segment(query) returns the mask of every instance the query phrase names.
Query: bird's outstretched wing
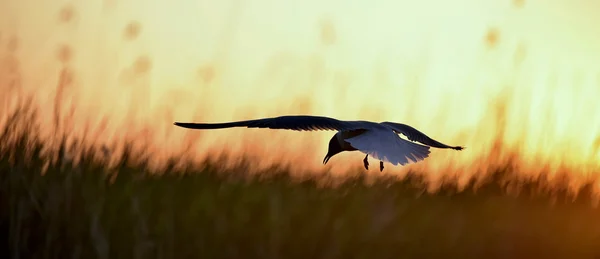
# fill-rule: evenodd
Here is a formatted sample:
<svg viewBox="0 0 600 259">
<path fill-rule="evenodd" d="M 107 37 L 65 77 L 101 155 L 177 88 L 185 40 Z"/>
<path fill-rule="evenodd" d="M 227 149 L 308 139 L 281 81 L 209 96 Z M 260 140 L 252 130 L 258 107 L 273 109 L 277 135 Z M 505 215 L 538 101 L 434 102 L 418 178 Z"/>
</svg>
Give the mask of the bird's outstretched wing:
<svg viewBox="0 0 600 259">
<path fill-rule="evenodd" d="M 413 162 L 417 162 L 423 160 L 429 156 L 430 152 L 430 147 L 422 145 L 402 139 L 395 133 L 386 129 L 375 129 L 354 137 L 345 140 L 353 146 L 353 147 L 366 154 L 370 155 L 376 159 L 396 165 L 398 164 L 403 165 Z"/>
<path fill-rule="evenodd" d="M 281 129 L 301 131 L 332 130 L 343 131 L 361 129 L 368 129 L 370 123 L 362 121 L 343 121 L 327 117 L 317 116 L 297 115 L 299 116 L 284 116 L 269 118 L 219 123 L 189 123 L 175 122 L 174 125 L 191 129 L 218 129 L 236 127 L 259 128 Z"/>
<path fill-rule="evenodd" d="M 382 122 L 381 124 L 389 127 L 397 133 L 405 135 L 409 140 L 419 142 L 425 145 L 438 148 L 461 150 L 465 148 L 461 146 L 450 146 L 437 141 L 429 137 L 423 133 L 414 128 L 409 125 L 391 122 Z"/>
</svg>

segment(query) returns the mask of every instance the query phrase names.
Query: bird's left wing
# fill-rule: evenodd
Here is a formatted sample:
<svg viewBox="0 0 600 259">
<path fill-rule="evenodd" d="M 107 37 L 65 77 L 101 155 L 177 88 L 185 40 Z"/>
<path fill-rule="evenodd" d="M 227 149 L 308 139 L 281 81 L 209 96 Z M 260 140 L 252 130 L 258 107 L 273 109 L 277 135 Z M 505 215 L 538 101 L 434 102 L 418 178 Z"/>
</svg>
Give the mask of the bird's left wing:
<svg viewBox="0 0 600 259">
<path fill-rule="evenodd" d="M 269 118 L 219 123 L 189 123 L 175 122 L 174 125 L 186 128 L 195 129 L 218 129 L 236 127 L 258 128 L 281 129 L 300 131 L 332 130 L 343 131 L 361 129 L 368 129 L 368 126 L 366 122 L 358 121 L 344 121 L 322 116 L 317 116 L 300 115 L 296 116 L 284 116 Z"/>
<path fill-rule="evenodd" d="M 391 122 L 383 122 L 380 124 L 387 126 L 397 133 L 405 135 L 409 140 L 419 142 L 426 145 L 433 147 L 440 148 L 448 148 L 458 150 L 465 149 L 461 146 L 450 146 L 437 141 L 429 137 L 423 133 L 414 128 L 409 125 Z"/>
</svg>

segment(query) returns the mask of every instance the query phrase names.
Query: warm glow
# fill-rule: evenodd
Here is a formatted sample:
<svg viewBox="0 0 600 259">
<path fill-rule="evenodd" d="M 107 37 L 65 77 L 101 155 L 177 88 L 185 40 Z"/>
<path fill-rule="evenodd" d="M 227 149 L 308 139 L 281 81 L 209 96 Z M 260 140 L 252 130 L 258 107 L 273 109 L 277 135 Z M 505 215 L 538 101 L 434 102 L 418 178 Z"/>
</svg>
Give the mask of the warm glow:
<svg viewBox="0 0 600 259">
<path fill-rule="evenodd" d="M 436 150 L 424 161 L 404 167 L 386 166 L 386 173 L 401 173 L 411 169 L 428 171 L 432 181 L 445 174 L 458 175 L 463 180 L 509 162 L 523 176 L 534 175 L 545 169 L 554 172 L 565 170 L 577 180 L 600 170 L 600 32 L 595 25 L 600 23 L 600 2 L 579 0 L 565 1 L 483 1 L 479 0 L 431 1 L 379 0 L 375 1 L 197 0 L 150 1 L 146 0 L 63 1 L 4 0 L 0 7 L 1 86 L 3 93 L 2 102 L 17 99 L 16 91 L 33 92 L 44 112 L 47 135 L 52 137 L 54 100 L 59 92 L 61 114 L 64 118 L 73 110 L 73 125 L 63 125 L 75 134 L 82 134 L 88 126 L 99 134 L 95 141 L 106 145 L 130 136 L 140 142 L 151 141 L 157 149 L 155 161 L 163 161 L 166 156 L 178 153 L 194 141 L 198 161 L 207 156 L 215 157 L 224 150 L 253 157 L 264 167 L 274 162 L 289 162 L 300 171 L 319 171 L 332 132 L 305 132 L 235 129 L 200 132 L 174 127 L 172 121 L 216 122 L 292 114 L 322 115 L 351 120 L 395 121 L 411 125 L 444 143 L 467 146 L 465 151 Z M 332 157 L 326 169 L 340 173 L 349 168 L 361 168 L 363 154 L 355 152 Z M 377 173 L 377 161 L 371 160 L 371 173 Z M 100 127 L 104 115 L 109 117 L 105 128 Z"/>
</svg>

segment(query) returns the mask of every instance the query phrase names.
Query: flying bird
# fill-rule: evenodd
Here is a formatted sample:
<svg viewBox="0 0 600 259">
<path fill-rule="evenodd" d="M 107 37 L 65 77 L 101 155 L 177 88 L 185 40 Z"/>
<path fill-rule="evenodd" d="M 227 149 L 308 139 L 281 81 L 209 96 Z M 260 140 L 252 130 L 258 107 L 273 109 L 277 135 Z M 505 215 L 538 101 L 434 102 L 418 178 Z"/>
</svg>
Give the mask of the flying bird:
<svg viewBox="0 0 600 259">
<path fill-rule="evenodd" d="M 282 116 L 278 117 L 220 123 L 191 123 L 175 122 L 174 125 L 191 129 L 219 129 L 237 127 L 280 129 L 300 131 L 310 131 L 329 130 L 338 132 L 330 139 L 328 150 L 322 164 L 326 164 L 335 155 L 345 151 L 359 151 L 367 155 L 362 159 L 366 170 L 369 166 L 368 159 L 369 155 L 380 161 L 380 172 L 384 169 L 383 163 L 387 162 L 396 165 L 402 165 L 423 160 L 429 156 L 431 147 L 445 149 L 464 150 L 463 146 L 449 146 L 433 139 L 409 125 L 391 122 L 349 121 L 338 120 L 333 118 L 320 116 L 297 115 L 299 116 Z M 410 142 L 402 138 L 397 134 L 404 134 Z"/>
</svg>

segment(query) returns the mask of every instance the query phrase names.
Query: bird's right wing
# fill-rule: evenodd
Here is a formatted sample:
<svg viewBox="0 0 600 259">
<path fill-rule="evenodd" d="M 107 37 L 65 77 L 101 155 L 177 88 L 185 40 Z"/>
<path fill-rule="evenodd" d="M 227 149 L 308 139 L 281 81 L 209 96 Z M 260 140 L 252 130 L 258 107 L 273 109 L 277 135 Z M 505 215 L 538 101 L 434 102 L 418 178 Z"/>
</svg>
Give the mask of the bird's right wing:
<svg viewBox="0 0 600 259">
<path fill-rule="evenodd" d="M 363 134 L 345 140 L 358 150 L 375 158 L 382 161 L 391 163 L 395 165 L 399 164 L 404 165 L 413 162 L 417 162 L 423 160 L 429 156 L 430 152 L 428 146 L 425 146 L 402 139 L 395 132 L 385 129 L 377 129 L 375 130 L 370 130 Z"/>
<path fill-rule="evenodd" d="M 236 127 L 258 128 L 281 129 L 301 131 L 332 130 L 341 131 L 361 129 L 367 129 L 368 127 L 367 122 L 357 121 L 343 121 L 327 117 L 317 116 L 297 115 L 299 116 L 284 116 L 269 118 L 219 123 L 189 123 L 175 122 L 174 125 L 191 129 L 218 129 Z"/>
<path fill-rule="evenodd" d="M 381 124 L 389 127 L 397 133 L 405 135 L 409 140 L 419 142 L 426 145 L 433 147 L 440 148 L 448 148 L 458 150 L 465 149 L 461 146 L 451 146 L 444 144 L 429 137 L 425 134 L 414 128 L 408 125 L 399 123 L 389 122 L 382 122 Z"/>
</svg>

